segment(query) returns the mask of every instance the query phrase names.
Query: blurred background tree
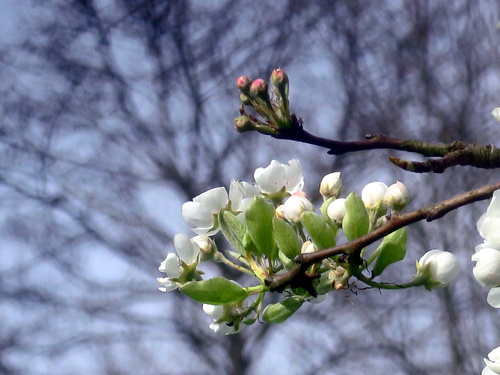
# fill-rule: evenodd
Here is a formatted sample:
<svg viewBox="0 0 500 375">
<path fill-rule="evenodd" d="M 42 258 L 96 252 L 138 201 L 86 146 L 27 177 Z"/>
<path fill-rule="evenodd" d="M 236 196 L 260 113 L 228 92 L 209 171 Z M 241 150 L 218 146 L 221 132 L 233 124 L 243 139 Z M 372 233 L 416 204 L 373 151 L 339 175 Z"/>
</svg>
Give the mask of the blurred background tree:
<svg viewBox="0 0 500 375">
<path fill-rule="evenodd" d="M 177 293 L 162 294 L 156 290 L 157 265 L 172 248 L 173 234 L 190 231 L 180 215 L 181 203 L 214 186 L 228 186 L 232 177 L 251 181 L 253 170 L 275 158 L 282 162 L 299 157 L 305 170 L 306 192 L 317 201 L 320 177 L 331 171 L 341 171 L 346 193 L 376 179 L 391 184 L 398 178 L 410 188 L 411 210 L 499 179 L 497 172 L 454 167 L 441 175 L 414 175 L 399 171 L 387 161 L 388 151 L 373 151 L 333 157 L 321 149 L 251 134 L 238 135 L 231 126 L 239 104 L 234 82 L 238 75 L 267 78 L 273 68 L 284 67 L 291 80 L 291 107 L 310 132 L 341 140 L 356 140 L 369 133 L 444 142 L 459 140 L 499 146 L 500 128 L 489 112 L 500 104 L 500 62 L 497 24 L 500 14 L 496 0 L 410 1 L 266 1 L 86 0 L 31 2 L 5 4 L 4 18 L 11 16 L 9 33 L 1 38 L 0 59 L 0 184 L 1 198 L 0 303 L 0 374 L 362 374 L 369 368 L 371 374 L 479 374 L 484 356 L 499 344 L 500 326 L 497 312 L 486 304 L 485 291 L 472 278 L 470 257 L 479 239 L 474 224 L 488 203 L 484 202 L 456 211 L 438 222 L 411 226 L 405 274 L 387 274 L 395 280 L 407 280 L 414 272 L 414 261 L 432 247 L 452 251 L 462 260 L 462 276 L 448 289 L 430 294 L 427 290 L 335 292 L 321 305 L 307 306 L 282 326 L 255 325 L 236 336 L 214 337 L 200 306 Z M 211 266 L 208 275 L 220 273 L 229 271 Z"/>
</svg>

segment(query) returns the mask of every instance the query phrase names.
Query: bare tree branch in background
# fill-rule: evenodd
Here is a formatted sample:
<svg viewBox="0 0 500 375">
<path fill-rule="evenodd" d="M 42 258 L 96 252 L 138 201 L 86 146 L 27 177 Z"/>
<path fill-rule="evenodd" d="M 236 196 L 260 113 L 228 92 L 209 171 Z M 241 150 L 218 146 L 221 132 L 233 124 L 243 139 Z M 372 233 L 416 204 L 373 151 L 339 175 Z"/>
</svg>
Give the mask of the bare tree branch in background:
<svg viewBox="0 0 500 375">
<path fill-rule="evenodd" d="M 0 373 L 7 374 L 138 374 L 246 374 L 277 373 L 356 374 L 370 368 L 374 374 L 480 373 L 481 359 L 495 343 L 489 342 L 500 330 L 479 289 L 470 279 L 470 269 L 465 269 L 476 241 L 472 235 L 480 209 L 450 214 L 438 224 L 410 228 L 410 253 L 416 258 L 431 248 L 456 246 L 464 261 L 463 277 L 448 293 L 402 292 L 380 296 L 377 291 L 335 293 L 326 304 L 310 307 L 282 326 L 255 325 L 238 336 L 214 337 L 207 328 L 208 320 L 198 306 L 175 294 L 164 295 L 156 291 L 156 267 L 170 249 L 174 232 L 188 231 L 180 215 L 180 204 L 212 186 L 227 186 L 232 178 L 250 180 L 254 169 L 276 159 L 300 158 L 306 169 L 306 191 L 318 200 L 315 183 L 327 172 L 341 170 L 344 184 L 358 190 L 369 180 L 405 180 L 418 208 L 499 179 L 468 167 L 460 173 L 409 177 L 380 163 L 380 154 L 330 156 L 310 146 L 299 148 L 289 142 L 235 134 L 231 126 L 238 104 L 234 81 L 238 75 L 265 76 L 278 65 L 286 69 L 292 82 L 292 111 L 302 115 L 314 134 L 345 141 L 380 132 L 393 137 L 447 143 L 457 139 L 471 143 L 498 143 L 499 129 L 488 114 L 498 103 L 500 63 L 496 26 L 499 9 L 495 1 L 420 1 L 384 2 L 291 0 L 274 4 L 264 1 L 195 2 L 146 0 L 101 2 L 81 0 L 31 4 L 24 9 L 21 34 L 0 49 L 0 156 L 0 189 L 2 196 L 0 271 Z M 210 274 L 225 272 L 214 267 L 206 270 Z M 409 275 L 414 262 L 408 261 Z"/>
</svg>

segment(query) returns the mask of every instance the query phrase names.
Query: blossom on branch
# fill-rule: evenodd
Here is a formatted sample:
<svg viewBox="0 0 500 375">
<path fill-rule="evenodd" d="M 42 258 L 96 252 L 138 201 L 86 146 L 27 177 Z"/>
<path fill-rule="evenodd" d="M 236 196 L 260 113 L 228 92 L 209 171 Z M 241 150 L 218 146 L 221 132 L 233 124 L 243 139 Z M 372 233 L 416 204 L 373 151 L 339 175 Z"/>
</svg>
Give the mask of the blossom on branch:
<svg viewBox="0 0 500 375">
<path fill-rule="evenodd" d="M 275 193 L 284 189 L 286 192 L 291 193 L 302 190 L 304 183 L 302 172 L 302 167 L 298 159 L 293 159 L 288 162 L 288 164 L 283 164 L 273 159 L 267 168 L 256 168 L 254 175 L 254 179 L 261 190 L 265 193 Z"/>
<path fill-rule="evenodd" d="M 434 249 L 436 250 L 431 250 L 424 254 L 417 263 L 417 273 L 416 277 L 421 277 L 426 279 L 422 284 L 429 290 L 434 289 L 441 289 L 447 286 L 458 276 L 460 269 L 458 261 L 455 255 L 449 252 Z"/>
<path fill-rule="evenodd" d="M 486 365 L 481 374 L 484 375 L 495 375 L 500 374 L 500 347 L 498 347 L 494 349 L 488 354 L 488 358 L 484 358 L 484 361 Z"/>
</svg>

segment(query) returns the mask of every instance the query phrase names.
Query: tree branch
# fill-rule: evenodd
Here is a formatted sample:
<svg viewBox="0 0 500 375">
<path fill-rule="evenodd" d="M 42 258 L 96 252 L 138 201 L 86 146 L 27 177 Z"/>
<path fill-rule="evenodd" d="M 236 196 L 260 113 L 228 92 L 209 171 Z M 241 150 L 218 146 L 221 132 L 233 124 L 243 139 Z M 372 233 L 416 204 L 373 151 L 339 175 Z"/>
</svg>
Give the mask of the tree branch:
<svg viewBox="0 0 500 375">
<path fill-rule="evenodd" d="M 500 150 L 492 145 L 482 146 L 458 141 L 448 144 L 424 142 L 413 140 L 404 140 L 385 136 L 381 134 L 373 135 L 366 135 L 366 140 L 345 142 L 328 139 L 316 136 L 304 130 L 301 121 L 292 114 L 291 128 L 274 129 L 273 138 L 284 139 L 315 145 L 329 149 L 328 154 L 339 155 L 346 153 L 376 149 L 390 149 L 417 153 L 427 157 L 435 157 L 424 162 L 410 161 L 390 156 L 390 161 L 397 166 L 407 171 L 419 173 L 430 172 L 441 173 L 449 167 L 459 165 L 468 165 L 478 168 L 489 169 L 500 168 Z"/>
<path fill-rule="evenodd" d="M 438 203 L 401 215 L 392 214 L 388 222 L 375 230 L 355 240 L 337 246 L 312 253 L 300 254 L 294 259 L 298 264 L 292 269 L 286 273 L 269 276 L 265 281 L 267 286 L 272 290 L 281 291 L 307 270 L 309 266 L 322 260 L 333 256 L 342 254 L 347 255 L 350 260 L 359 262 L 360 253 L 362 249 L 376 241 L 397 230 L 408 225 L 425 219 L 428 222 L 441 218 L 449 212 L 465 205 L 478 201 L 489 199 L 492 197 L 494 191 L 500 189 L 500 181 L 468 192 Z"/>
</svg>

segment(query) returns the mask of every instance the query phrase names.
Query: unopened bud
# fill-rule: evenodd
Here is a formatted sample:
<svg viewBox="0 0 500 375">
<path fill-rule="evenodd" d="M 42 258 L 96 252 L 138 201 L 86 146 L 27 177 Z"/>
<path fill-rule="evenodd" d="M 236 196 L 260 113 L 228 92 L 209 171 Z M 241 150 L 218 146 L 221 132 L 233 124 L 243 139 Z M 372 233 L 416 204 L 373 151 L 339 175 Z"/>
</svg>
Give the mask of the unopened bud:
<svg viewBox="0 0 500 375">
<path fill-rule="evenodd" d="M 308 211 L 314 211 L 314 207 L 310 201 L 306 198 L 302 196 L 297 195 L 293 195 L 285 201 L 284 206 L 283 213 L 288 221 L 294 222 L 298 222 L 303 212 Z"/>
<path fill-rule="evenodd" d="M 334 223 L 339 225 L 342 224 L 343 219 L 346 213 L 346 209 L 345 200 L 344 198 L 339 198 L 330 203 L 330 204 L 327 209 L 327 214 L 328 216 Z"/>
<path fill-rule="evenodd" d="M 251 97 L 260 98 L 267 102 L 269 99 L 268 86 L 267 82 L 262 79 L 259 79 L 255 80 L 251 83 L 250 90 L 249 94 Z"/>
<path fill-rule="evenodd" d="M 405 185 L 398 181 L 398 182 L 390 186 L 385 193 L 384 202 L 395 211 L 399 211 L 403 209 L 407 205 L 408 201 L 408 191 Z"/>
<path fill-rule="evenodd" d="M 245 95 L 248 95 L 249 93 L 252 82 L 251 79 L 245 76 L 241 76 L 237 79 L 236 83 L 236 87 Z"/>
<path fill-rule="evenodd" d="M 288 96 L 288 91 L 289 81 L 288 77 L 284 71 L 285 70 L 283 70 L 279 68 L 274 70 L 273 69 L 270 80 L 277 88 L 281 94 L 282 95 L 286 97 Z"/>
<path fill-rule="evenodd" d="M 378 209 L 384 204 L 384 200 L 385 194 L 388 188 L 387 185 L 381 182 L 373 182 L 366 185 L 362 190 L 361 198 L 365 206 L 368 210 L 373 209 Z"/>
<path fill-rule="evenodd" d="M 252 122 L 249 117 L 244 115 L 239 117 L 235 119 L 234 124 L 236 130 L 241 133 L 243 132 L 250 131 L 255 129 L 255 125 Z"/>
<path fill-rule="evenodd" d="M 277 207 L 276 207 L 275 211 L 276 217 L 280 218 L 280 219 L 284 220 L 286 219 L 284 213 L 284 205 L 282 204 Z"/>
<path fill-rule="evenodd" d="M 318 251 L 318 247 L 310 241 L 305 241 L 302 246 L 301 249 L 301 253 L 303 254 L 308 253 L 312 253 Z"/>
<path fill-rule="evenodd" d="M 193 236 L 192 241 L 198 245 L 201 251 L 201 260 L 205 261 L 213 259 L 213 256 L 217 250 L 217 248 L 214 241 L 207 236 L 205 235 L 198 235 L 194 237 Z"/>
<path fill-rule="evenodd" d="M 340 172 L 335 172 L 324 176 L 321 182 L 320 187 L 320 194 L 326 199 L 333 197 L 337 198 L 339 196 L 341 187 L 342 186 L 342 182 L 340 178 Z"/>
</svg>

